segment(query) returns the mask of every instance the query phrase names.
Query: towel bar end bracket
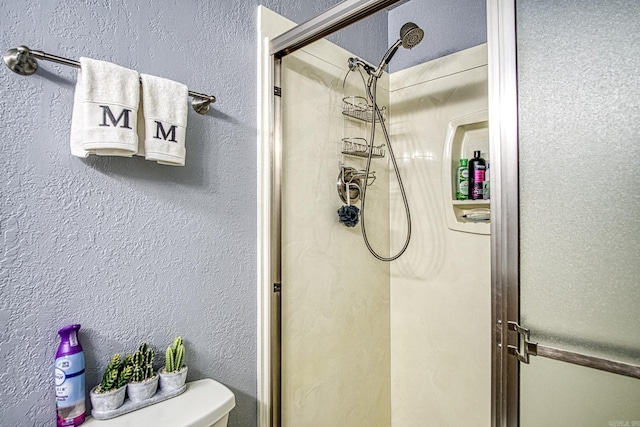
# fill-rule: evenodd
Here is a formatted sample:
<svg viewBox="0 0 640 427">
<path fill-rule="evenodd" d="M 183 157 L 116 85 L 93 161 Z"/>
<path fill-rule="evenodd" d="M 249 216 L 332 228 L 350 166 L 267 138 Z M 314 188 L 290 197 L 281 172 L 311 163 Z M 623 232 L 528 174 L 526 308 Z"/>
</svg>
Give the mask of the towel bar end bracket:
<svg viewBox="0 0 640 427">
<path fill-rule="evenodd" d="M 12 48 L 5 52 L 3 59 L 7 67 L 16 73 L 22 75 L 32 75 L 38 69 L 38 64 L 36 60 L 31 57 L 31 50 L 24 46 L 20 46 L 17 48 Z"/>
<path fill-rule="evenodd" d="M 191 104 L 192 104 L 192 108 L 198 113 L 203 115 L 207 113 L 209 111 L 211 102 L 215 102 L 215 97 L 213 101 L 208 99 L 205 99 L 193 98 Z"/>
<path fill-rule="evenodd" d="M 27 76 L 35 73 L 38 68 L 38 63 L 36 59 L 43 59 L 69 66 L 79 68 L 79 62 L 38 51 L 32 50 L 25 46 L 21 46 L 7 50 L 3 56 L 3 59 L 8 68 L 18 74 Z M 210 104 L 216 102 L 216 97 L 212 95 L 207 95 L 189 91 L 189 95 L 193 97 L 192 102 L 193 109 L 198 113 L 204 115 L 210 110 Z"/>
</svg>

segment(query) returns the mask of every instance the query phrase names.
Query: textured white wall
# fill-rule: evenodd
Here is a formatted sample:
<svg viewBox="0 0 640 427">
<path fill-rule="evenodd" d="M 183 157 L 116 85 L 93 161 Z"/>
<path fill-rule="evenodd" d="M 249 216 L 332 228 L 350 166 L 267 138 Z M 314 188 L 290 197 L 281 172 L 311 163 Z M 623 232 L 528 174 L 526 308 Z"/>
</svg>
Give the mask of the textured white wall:
<svg viewBox="0 0 640 427">
<path fill-rule="evenodd" d="M 81 338 L 86 356 L 88 388 L 95 384 L 111 353 L 131 351 L 143 340 L 162 350 L 176 334 L 184 335 L 188 350 L 189 380 L 212 376 L 232 388 L 238 405 L 231 415 L 230 426 L 247 426 L 256 424 L 256 128 L 256 1 L 213 2 L 62 0 L 44 1 L 0 2 L 0 48 L 7 49 L 21 44 L 65 57 L 89 56 L 186 83 L 190 89 L 218 96 L 218 101 L 206 117 L 189 112 L 186 167 L 160 166 L 142 159 L 102 158 L 77 159 L 70 155 L 68 145 L 76 70 L 44 61 L 35 76 L 21 77 L 2 67 L 0 74 L 0 119 L 2 123 L 0 221 L 0 361 L 6 368 L 0 372 L 0 418 L 3 425 L 51 425 L 55 408 L 52 369 L 59 327 L 72 323 L 82 323 Z M 335 0 L 287 2 L 285 6 L 274 0 L 263 3 L 300 22 L 333 5 Z"/>
</svg>

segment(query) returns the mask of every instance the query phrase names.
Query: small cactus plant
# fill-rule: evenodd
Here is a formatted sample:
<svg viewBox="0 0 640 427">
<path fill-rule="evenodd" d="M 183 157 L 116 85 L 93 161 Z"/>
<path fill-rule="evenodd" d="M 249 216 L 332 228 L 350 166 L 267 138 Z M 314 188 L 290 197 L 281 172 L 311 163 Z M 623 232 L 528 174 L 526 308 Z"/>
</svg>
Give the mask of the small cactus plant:
<svg viewBox="0 0 640 427">
<path fill-rule="evenodd" d="M 181 337 L 177 337 L 172 344 L 166 349 L 165 358 L 165 365 L 164 372 L 169 373 L 180 371 L 184 365 L 185 351 L 185 347 L 183 341 Z"/>
<path fill-rule="evenodd" d="M 127 355 L 123 361 L 120 354 L 114 354 L 111 359 L 105 370 L 101 383 L 95 390 L 96 393 L 107 393 L 122 387 L 123 386 L 128 383 L 133 373 L 133 369 L 131 365 L 131 358 Z"/>
<path fill-rule="evenodd" d="M 154 374 L 153 367 L 154 350 L 145 343 L 142 343 L 134 354 L 129 356 L 131 357 L 132 371 L 131 382 L 141 382 L 153 378 Z"/>
</svg>

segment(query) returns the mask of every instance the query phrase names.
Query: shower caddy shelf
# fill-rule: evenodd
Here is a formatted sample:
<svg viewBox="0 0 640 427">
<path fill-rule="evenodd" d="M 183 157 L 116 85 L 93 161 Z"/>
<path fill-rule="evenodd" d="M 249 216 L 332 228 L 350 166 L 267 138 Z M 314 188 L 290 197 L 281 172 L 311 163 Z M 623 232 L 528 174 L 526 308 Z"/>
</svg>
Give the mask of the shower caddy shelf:
<svg viewBox="0 0 640 427">
<path fill-rule="evenodd" d="M 373 106 L 369 104 L 366 98 L 359 96 L 347 96 L 343 98 L 343 109 L 342 114 L 348 117 L 363 121 L 369 123 L 373 123 Z M 386 120 L 386 107 L 382 107 L 381 110 L 383 121 Z"/>
<path fill-rule="evenodd" d="M 367 158 L 369 155 L 369 151 L 370 147 L 367 141 L 363 138 L 356 137 L 354 138 L 342 138 L 342 154 L 359 157 Z M 383 148 L 385 144 L 378 146 L 374 146 L 372 149 L 372 158 L 382 158 L 385 156 L 385 152 Z"/>
<path fill-rule="evenodd" d="M 374 111 L 373 106 L 368 103 L 366 98 L 359 96 L 344 96 L 342 114 L 346 118 L 366 123 L 360 130 L 360 132 L 367 135 L 368 125 L 373 125 L 373 119 Z M 345 133 L 347 126 L 343 119 L 343 129 L 342 148 L 341 153 L 344 155 L 366 158 L 369 156 L 370 148 L 372 152 L 372 158 L 383 158 L 385 155 L 384 144 L 372 148 L 365 137 L 347 137 Z M 386 107 L 381 107 L 382 120 L 386 120 Z"/>
</svg>

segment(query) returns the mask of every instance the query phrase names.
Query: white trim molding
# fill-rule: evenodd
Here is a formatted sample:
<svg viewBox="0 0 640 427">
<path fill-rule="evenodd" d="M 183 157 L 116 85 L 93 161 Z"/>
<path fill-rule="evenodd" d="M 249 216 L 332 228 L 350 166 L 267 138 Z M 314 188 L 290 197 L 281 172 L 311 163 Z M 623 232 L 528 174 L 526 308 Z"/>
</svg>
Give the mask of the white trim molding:
<svg viewBox="0 0 640 427">
<path fill-rule="evenodd" d="M 263 37 L 262 28 L 258 28 L 258 38 L 257 103 L 258 107 L 257 122 L 257 219 L 257 281 L 257 389 L 258 411 L 258 427 L 270 427 L 272 414 L 271 354 L 272 350 L 271 339 L 271 313 L 272 295 L 271 278 L 272 274 L 271 261 L 271 188 L 272 184 L 271 173 L 271 150 L 270 146 L 273 132 L 272 126 L 273 122 L 272 114 L 273 72 L 272 57 L 269 53 L 269 37 Z M 258 10 L 258 22 L 262 23 L 262 10 L 261 6 Z"/>
</svg>

